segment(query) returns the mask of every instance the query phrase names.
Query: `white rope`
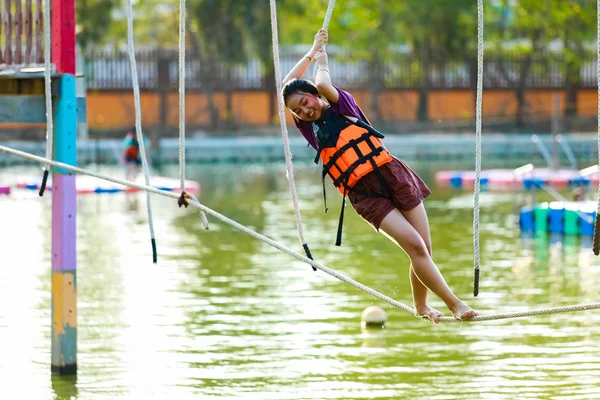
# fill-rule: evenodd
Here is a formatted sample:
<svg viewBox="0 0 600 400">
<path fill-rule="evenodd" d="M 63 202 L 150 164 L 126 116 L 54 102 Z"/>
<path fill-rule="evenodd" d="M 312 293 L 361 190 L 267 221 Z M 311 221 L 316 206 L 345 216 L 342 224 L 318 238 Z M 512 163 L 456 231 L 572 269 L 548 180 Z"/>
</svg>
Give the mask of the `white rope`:
<svg viewBox="0 0 600 400">
<path fill-rule="evenodd" d="M 327 30 L 328 28 L 329 23 L 331 19 L 333 11 L 335 4 L 335 0 L 330 0 L 328 4 L 328 6 L 324 20 L 322 28 L 323 30 Z M 315 62 L 313 73 L 314 79 L 316 79 L 316 75 L 318 70 L 318 66 Z M 326 45 L 322 46 L 323 50 L 325 50 L 325 46 Z"/>
<path fill-rule="evenodd" d="M 186 167 L 185 162 L 185 33 L 186 20 L 185 22 L 186 0 L 180 0 L 179 31 L 179 112 L 179 166 L 180 188 L 181 192 L 185 192 L 185 171 Z"/>
<path fill-rule="evenodd" d="M 483 36 L 484 28 L 484 19 L 483 0 L 478 0 L 478 44 L 477 67 L 476 109 L 476 169 L 474 185 L 474 203 L 473 226 L 474 260 L 474 296 L 478 296 L 479 286 L 480 250 L 479 237 L 479 220 L 480 206 L 479 202 L 480 190 L 481 162 L 481 147 L 482 113 L 483 66 L 484 46 Z"/>
<path fill-rule="evenodd" d="M 186 0 L 180 0 L 180 8 L 179 41 L 179 165 L 180 191 L 185 193 L 185 179 L 186 175 L 185 152 L 185 96 L 186 92 L 185 85 L 185 54 L 186 48 L 185 44 L 186 28 Z M 209 227 L 207 218 L 204 212 L 200 210 L 200 213 L 204 227 L 208 229 Z"/>
<path fill-rule="evenodd" d="M 598 164 L 600 167 L 600 0 L 598 0 L 597 3 L 597 75 L 598 97 L 598 119 L 597 148 L 599 160 Z M 600 254 L 600 181 L 599 179 L 598 194 L 598 200 L 596 216 L 596 221 L 594 226 L 593 243 L 593 251 L 596 256 Z M 600 179 L 600 168 L 598 174 Z"/>
<path fill-rule="evenodd" d="M 127 28 L 128 48 L 132 80 L 134 98 L 136 134 L 139 145 L 140 152 L 145 178 L 146 186 L 150 186 L 150 181 L 146 156 L 143 132 L 142 133 L 141 115 L 140 94 L 136 63 L 133 30 L 133 17 L 132 4 L 131 0 L 127 0 L 126 15 L 127 13 Z M 147 207 L 150 233 L 153 250 L 153 260 L 156 264 L 157 258 L 155 244 L 155 237 L 150 196 L 146 191 Z"/>
<path fill-rule="evenodd" d="M 44 73 L 45 91 L 46 121 L 47 128 L 46 136 L 47 140 L 46 147 L 46 158 L 52 159 L 53 141 L 53 109 L 52 104 L 51 81 L 51 11 L 50 0 L 45 0 L 44 3 L 45 10 L 44 11 Z M 49 165 L 44 165 L 44 171 L 49 171 Z"/>
<path fill-rule="evenodd" d="M 288 136 L 285 113 L 285 107 L 282 96 L 282 87 L 279 54 L 277 17 L 276 4 L 275 0 L 270 0 L 271 25 L 272 31 L 272 41 L 275 77 L 277 94 L 280 124 L 283 142 L 287 173 L 287 177 L 292 198 L 297 228 L 298 236 L 301 244 L 307 249 L 307 246 L 303 231 L 302 219 L 300 212 L 294 178 L 292 162 L 292 158 Z"/>
<path fill-rule="evenodd" d="M 189 204 L 222 221 L 285 253 L 318 269 L 354 287 L 412 315 L 418 317 L 413 308 L 399 302 L 331 269 L 288 248 L 263 235 L 201 204 L 194 198 Z M 10 154 L 41 163 L 46 163 L 52 166 L 65 169 L 73 172 L 90 176 L 137 189 L 175 199 L 180 197 L 175 193 L 159 189 L 146 185 L 142 185 L 81 168 L 48 159 L 24 152 L 0 145 L 0 150 Z M 486 321 L 530 316 L 599 309 L 600 303 L 576 305 L 509 313 L 484 315 L 474 317 L 466 322 Z M 441 317 L 440 322 L 463 322 L 453 317 Z"/>
</svg>

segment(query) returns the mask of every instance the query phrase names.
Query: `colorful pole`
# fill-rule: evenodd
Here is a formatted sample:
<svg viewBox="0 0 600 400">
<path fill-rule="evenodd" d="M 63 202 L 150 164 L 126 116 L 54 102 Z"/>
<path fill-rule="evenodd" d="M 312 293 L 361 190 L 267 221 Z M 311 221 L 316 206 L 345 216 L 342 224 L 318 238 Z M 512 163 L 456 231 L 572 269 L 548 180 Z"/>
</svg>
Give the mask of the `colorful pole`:
<svg viewBox="0 0 600 400">
<path fill-rule="evenodd" d="M 52 373 L 60 375 L 72 375 L 77 373 L 77 348 L 76 259 L 76 192 L 75 175 L 56 167 L 53 171 L 52 194 L 52 310 L 51 365 Z M 63 75 L 55 82 L 54 114 L 55 122 L 54 127 L 54 157 L 56 161 L 75 166 L 76 162 L 77 112 L 76 86 L 75 27 L 75 0 L 52 0 L 52 62 L 56 67 L 56 72 Z"/>
</svg>

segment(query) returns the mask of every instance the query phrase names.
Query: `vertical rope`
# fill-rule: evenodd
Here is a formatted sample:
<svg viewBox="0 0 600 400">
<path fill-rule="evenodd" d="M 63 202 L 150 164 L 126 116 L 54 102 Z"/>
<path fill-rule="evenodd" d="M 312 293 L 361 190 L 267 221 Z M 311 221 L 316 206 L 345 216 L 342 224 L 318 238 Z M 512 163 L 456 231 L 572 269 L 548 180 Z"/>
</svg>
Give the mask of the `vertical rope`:
<svg viewBox="0 0 600 400">
<path fill-rule="evenodd" d="M 303 247 L 308 258 L 313 259 L 309 248 L 304 236 L 303 229 L 302 220 L 299 207 L 293 172 L 292 162 L 286 122 L 282 92 L 278 38 L 277 15 L 275 0 L 270 0 L 271 27 L 272 29 L 272 40 L 274 67 L 278 104 L 279 117 L 283 143 L 289 187 L 291 193 L 299 240 Z M 313 270 L 317 270 L 313 265 Z"/>
<path fill-rule="evenodd" d="M 476 110 L 476 170 L 474 186 L 474 207 L 473 230 L 474 256 L 474 288 L 473 293 L 476 297 L 479 292 L 480 251 L 479 240 L 479 220 L 480 206 L 479 202 L 480 188 L 481 164 L 481 152 L 482 108 L 483 70 L 484 43 L 483 39 L 484 23 L 484 19 L 483 0 L 478 0 L 477 6 L 478 8 L 478 43 L 477 66 Z"/>
<path fill-rule="evenodd" d="M 323 24 L 322 29 L 327 30 L 328 28 L 329 23 L 331 19 L 333 11 L 335 4 L 335 0 L 330 0 L 328 4 L 328 6 L 324 20 Z M 316 62 L 313 71 L 313 75 L 316 80 L 316 75 L 318 70 L 318 66 Z M 325 49 L 325 45 L 321 48 Z"/>
<path fill-rule="evenodd" d="M 150 182 L 148 170 L 148 166 L 145 149 L 144 138 L 142 130 L 141 117 L 140 92 L 137 71 L 133 31 L 133 21 L 132 0 L 127 0 L 126 14 L 127 16 L 127 32 L 128 50 L 131 70 L 134 99 L 135 113 L 135 123 L 137 139 L 139 144 L 140 152 L 145 178 L 145 182 L 146 186 L 150 186 Z M 157 258 L 156 243 L 153 222 L 150 193 L 146 192 L 147 207 L 150 233 L 153 255 L 153 262 L 157 263 Z"/>
<path fill-rule="evenodd" d="M 185 87 L 185 54 L 186 48 L 185 44 L 186 30 L 186 0 L 180 0 L 179 6 L 180 10 L 179 19 L 180 17 L 179 32 L 179 57 L 178 61 L 179 75 L 179 168 L 180 188 L 183 200 L 181 204 L 185 204 L 185 196 L 187 195 L 197 201 L 193 195 L 185 192 L 185 173 L 186 169 L 185 156 L 185 106 L 185 96 L 186 92 Z M 203 211 L 199 210 L 205 229 L 209 228 L 207 217 Z"/>
<path fill-rule="evenodd" d="M 46 147 L 46 158 L 52 159 L 53 139 L 53 110 L 52 103 L 51 80 L 51 11 L 50 0 L 44 0 L 44 71 L 45 93 L 45 99 L 47 128 L 46 136 L 47 140 Z M 39 196 L 43 196 L 45 189 L 50 167 L 47 163 L 43 168 L 43 176 L 42 183 L 40 186 Z"/>
<path fill-rule="evenodd" d="M 185 32 L 186 22 L 185 18 L 186 6 L 186 0 L 180 0 L 179 9 L 180 7 L 179 22 L 179 102 L 179 166 L 180 188 L 181 192 L 185 192 L 185 172 L 186 168 L 185 161 Z"/>
<path fill-rule="evenodd" d="M 600 0 L 598 0 L 597 3 L 597 73 L 598 95 L 598 129 L 597 148 L 599 159 L 599 167 L 600 165 Z M 598 195 L 598 202 L 596 215 L 596 219 L 594 227 L 593 242 L 593 251 L 595 255 L 599 255 L 600 251 L 600 182 L 599 180 Z M 598 173 L 600 176 L 600 171 Z"/>
</svg>

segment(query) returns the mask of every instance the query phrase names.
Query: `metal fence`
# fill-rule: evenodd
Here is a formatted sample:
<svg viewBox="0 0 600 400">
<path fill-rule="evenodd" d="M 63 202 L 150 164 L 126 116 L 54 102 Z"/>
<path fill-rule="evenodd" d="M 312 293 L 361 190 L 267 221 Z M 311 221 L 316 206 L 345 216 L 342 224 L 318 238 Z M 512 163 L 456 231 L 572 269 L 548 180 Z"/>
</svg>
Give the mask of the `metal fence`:
<svg viewBox="0 0 600 400">
<path fill-rule="evenodd" d="M 476 82 L 477 60 L 472 57 L 426 60 L 411 54 L 402 55 L 396 54 L 376 65 L 364 60 L 350 59 L 346 53 L 330 54 L 329 68 L 338 86 L 355 89 L 366 88 L 376 83 L 379 89 L 416 89 L 424 87 L 431 89 L 474 89 Z M 571 83 L 567 78 L 568 67 L 563 55 L 549 53 L 542 56 L 510 55 L 487 53 L 484 62 L 484 88 L 489 89 L 508 89 L 525 88 L 557 89 L 572 85 L 591 88 L 597 86 L 595 58 L 591 57 L 580 62 L 574 74 L 571 70 Z M 272 70 L 272 65 L 262 65 L 258 59 L 251 59 L 244 63 L 232 65 L 212 60 L 204 60 L 191 53 L 186 55 L 186 89 L 199 91 L 216 90 L 272 90 L 274 86 Z M 85 54 L 85 72 L 88 88 L 95 90 L 109 90 L 130 89 L 132 86 L 128 52 L 123 50 L 93 50 Z M 137 50 L 136 58 L 140 88 L 144 90 L 177 89 L 178 81 L 178 53 L 173 50 Z M 281 70 L 286 74 L 304 54 L 285 52 L 280 57 Z M 306 73 L 312 75 L 312 68 Z"/>
</svg>

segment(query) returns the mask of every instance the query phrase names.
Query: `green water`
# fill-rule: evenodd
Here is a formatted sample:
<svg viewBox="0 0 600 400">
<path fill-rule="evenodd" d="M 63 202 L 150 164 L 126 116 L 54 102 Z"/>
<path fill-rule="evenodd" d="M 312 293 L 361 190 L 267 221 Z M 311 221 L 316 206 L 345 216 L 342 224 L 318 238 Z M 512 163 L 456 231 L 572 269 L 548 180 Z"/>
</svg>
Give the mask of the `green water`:
<svg viewBox="0 0 600 400">
<path fill-rule="evenodd" d="M 436 325 L 421 321 L 289 256 L 211 217 L 207 232 L 195 210 L 178 208 L 175 200 L 155 196 L 151 197 L 159 257 L 159 264 L 152 264 L 144 195 L 111 194 L 78 196 L 78 377 L 53 377 L 50 373 L 50 195 L 40 199 L 35 192 L 17 191 L 0 199 L 0 399 L 510 399 L 600 399 L 600 311 L 578 312 L 490 322 Z M 479 298 L 472 298 L 472 194 L 431 187 L 435 193 L 425 202 L 431 223 L 434 258 L 454 291 L 482 313 L 501 313 L 599 301 L 600 270 L 589 239 L 521 238 L 515 223 L 511 194 L 481 194 L 481 281 Z M 329 185 L 329 213 L 324 215 L 318 168 L 297 166 L 295 170 L 305 234 L 315 258 L 329 267 L 403 303 L 411 305 L 407 257 L 397 248 L 367 225 L 349 207 L 345 217 L 343 247 L 334 247 L 340 198 Z M 188 177 L 202 182 L 201 203 L 301 253 L 284 166 L 189 166 Z M 369 305 L 382 305 L 390 318 L 384 330 L 362 330 L 359 315 Z M 0 176 L 6 182 L 24 173 L 37 175 L 37 170 L 4 169 Z M 434 168 L 414 167 L 429 179 Z M 177 168 L 168 168 L 160 173 L 177 177 Z M 443 310 L 443 305 L 432 296 L 430 304 Z"/>
</svg>

